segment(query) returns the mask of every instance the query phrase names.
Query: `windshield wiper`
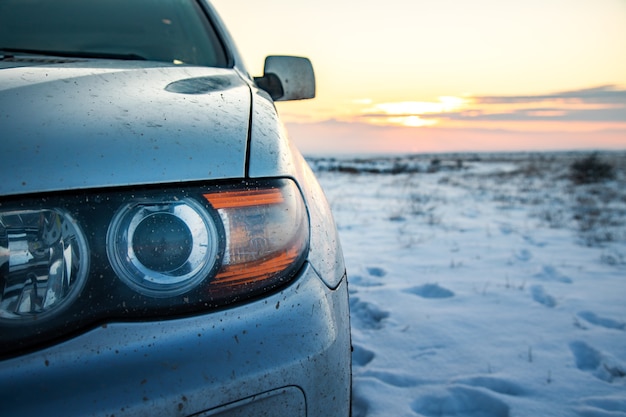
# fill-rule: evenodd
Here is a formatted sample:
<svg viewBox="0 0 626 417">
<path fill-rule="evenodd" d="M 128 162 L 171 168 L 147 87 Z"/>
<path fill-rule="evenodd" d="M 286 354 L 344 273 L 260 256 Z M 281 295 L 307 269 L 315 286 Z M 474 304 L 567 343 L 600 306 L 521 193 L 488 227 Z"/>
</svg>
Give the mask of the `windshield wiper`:
<svg viewBox="0 0 626 417">
<path fill-rule="evenodd" d="M 144 57 L 133 53 L 125 54 L 118 53 L 98 52 L 70 51 L 44 50 L 4 47 L 0 47 L 0 58 L 5 59 L 15 53 L 61 57 L 78 58 L 106 59 L 121 60 L 148 60 Z"/>
</svg>

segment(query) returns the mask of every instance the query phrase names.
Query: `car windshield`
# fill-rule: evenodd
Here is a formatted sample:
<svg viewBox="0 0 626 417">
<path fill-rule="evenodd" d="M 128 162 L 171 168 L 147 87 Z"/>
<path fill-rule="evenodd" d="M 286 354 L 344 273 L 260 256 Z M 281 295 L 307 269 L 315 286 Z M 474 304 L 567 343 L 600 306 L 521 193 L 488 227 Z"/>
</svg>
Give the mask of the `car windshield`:
<svg viewBox="0 0 626 417">
<path fill-rule="evenodd" d="M 61 56 L 153 60 L 175 63 L 219 67 L 227 67 L 228 61 L 224 49 L 203 8 L 194 0 L 0 0 L 0 53 L 29 53 Z"/>
</svg>

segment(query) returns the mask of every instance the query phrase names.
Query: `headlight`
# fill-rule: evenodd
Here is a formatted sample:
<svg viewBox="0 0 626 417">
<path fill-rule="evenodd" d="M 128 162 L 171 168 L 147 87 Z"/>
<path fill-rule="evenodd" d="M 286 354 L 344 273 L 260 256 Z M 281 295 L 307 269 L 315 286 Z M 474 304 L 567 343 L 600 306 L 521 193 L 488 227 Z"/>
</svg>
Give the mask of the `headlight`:
<svg viewBox="0 0 626 417">
<path fill-rule="evenodd" d="M 278 289 L 293 279 L 304 263 L 308 253 L 309 235 L 308 215 L 300 190 L 291 180 L 256 180 L 230 184 L 135 188 L 118 191 L 81 192 L 80 196 L 56 195 L 0 201 L 0 357 L 31 347 L 35 347 L 105 322 L 171 318 L 206 311 L 250 299 Z"/>
<path fill-rule="evenodd" d="M 89 253 L 85 237 L 72 217 L 62 209 L 41 209 L 37 210 L 20 210 L 0 212 L 0 269 L 2 277 L 0 281 L 0 320 L 31 320 L 36 317 L 41 319 L 58 312 L 68 305 L 80 292 L 87 277 Z"/>
</svg>

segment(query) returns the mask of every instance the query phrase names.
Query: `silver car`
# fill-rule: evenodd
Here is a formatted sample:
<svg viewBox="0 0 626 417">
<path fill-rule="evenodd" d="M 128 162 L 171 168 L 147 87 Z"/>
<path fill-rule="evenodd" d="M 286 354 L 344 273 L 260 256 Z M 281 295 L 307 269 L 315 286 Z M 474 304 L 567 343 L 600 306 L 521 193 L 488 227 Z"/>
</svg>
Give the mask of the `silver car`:
<svg viewBox="0 0 626 417">
<path fill-rule="evenodd" d="M 350 331 L 345 267 L 331 212 L 313 173 L 286 136 L 273 101 L 312 98 L 315 92 L 314 72 L 307 58 L 268 56 L 263 77 L 249 76 L 227 32 L 210 3 L 199 0 L 0 0 L 0 415 L 7 416 L 348 416 L 350 409 Z"/>
</svg>

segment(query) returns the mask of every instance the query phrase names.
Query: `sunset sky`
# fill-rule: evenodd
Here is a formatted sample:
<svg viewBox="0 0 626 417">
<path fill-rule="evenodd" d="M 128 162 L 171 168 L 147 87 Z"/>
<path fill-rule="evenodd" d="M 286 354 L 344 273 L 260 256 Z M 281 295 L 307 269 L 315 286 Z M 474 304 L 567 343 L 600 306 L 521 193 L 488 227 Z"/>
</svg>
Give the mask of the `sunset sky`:
<svg viewBox="0 0 626 417">
<path fill-rule="evenodd" d="M 626 0 L 371 0 L 212 0 L 214 5 L 228 26 L 252 75 L 262 75 L 264 57 L 273 54 L 306 56 L 313 62 L 317 80 L 317 99 L 307 101 L 279 103 L 278 107 L 291 136 L 304 153 L 312 154 L 595 149 L 626 149 Z"/>
</svg>

